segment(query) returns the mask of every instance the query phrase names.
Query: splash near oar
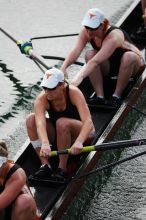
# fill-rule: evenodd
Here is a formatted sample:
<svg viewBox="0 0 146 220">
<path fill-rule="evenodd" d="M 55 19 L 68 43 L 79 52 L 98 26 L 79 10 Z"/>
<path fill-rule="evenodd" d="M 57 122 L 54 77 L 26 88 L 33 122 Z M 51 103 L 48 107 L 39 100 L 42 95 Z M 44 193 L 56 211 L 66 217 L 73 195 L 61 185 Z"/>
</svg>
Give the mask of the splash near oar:
<svg viewBox="0 0 146 220">
<path fill-rule="evenodd" d="M 117 149 L 122 148 L 132 147 L 137 146 L 141 146 L 146 144 L 146 139 L 137 139 L 133 140 L 127 140 L 114 142 L 104 143 L 98 145 L 88 146 L 83 147 L 81 153 L 85 153 L 93 151 L 101 151 Z M 72 148 L 67 149 L 58 151 L 52 151 L 50 157 L 51 155 L 51 157 L 60 155 L 64 154 L 73 155 L 71 149 Z"/>
</svg>

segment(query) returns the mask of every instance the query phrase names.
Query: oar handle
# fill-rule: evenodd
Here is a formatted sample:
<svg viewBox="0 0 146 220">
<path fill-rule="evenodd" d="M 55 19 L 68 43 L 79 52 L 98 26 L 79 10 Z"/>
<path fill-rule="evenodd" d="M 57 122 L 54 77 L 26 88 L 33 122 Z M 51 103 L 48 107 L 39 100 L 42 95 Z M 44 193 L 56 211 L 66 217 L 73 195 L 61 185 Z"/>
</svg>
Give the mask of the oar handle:
<svg viewBox="0 0 146 220">
<path fill-rule="evenodd" d="M 67 148 L 69 149 L 66 149 L 58 151 L 51 151 L 51 156 L 50 154 L 51 157 L 60 155 L 64 154 L 73 155 L 71 151 L 71 148 Z M 95 150 L 95 146 L 85 146 L 84 148 L 83 146 L 81 153 L 83 153 L 90 152 Z"/>
<path fill-rule="evenodd" d="M 104 143 L 97 145 L 87 146 L 83 147 L 81 153 L 84 153 L 94 151 L 99 151 L 112 150 L 120 148 L 132 147 L 137 146 L 146 145 L 146 139 L 137 139 L 133 140 L 128 140 L 113 142 L 108 143 Z M 65 149 L 58 151 L 51 151 L 51 155 L 50 155 L 51 157 L 60 155 L 65 154 L 72 155 L 71 148 L 67 148 L 69 149 Z"/>
</svg>

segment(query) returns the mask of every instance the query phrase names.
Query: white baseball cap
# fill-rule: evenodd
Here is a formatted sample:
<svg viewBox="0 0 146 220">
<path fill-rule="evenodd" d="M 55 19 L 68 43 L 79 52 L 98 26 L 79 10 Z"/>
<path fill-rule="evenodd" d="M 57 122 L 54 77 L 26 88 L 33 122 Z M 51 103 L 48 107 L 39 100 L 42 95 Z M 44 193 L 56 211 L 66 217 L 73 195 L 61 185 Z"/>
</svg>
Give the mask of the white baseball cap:
<svg viewBox="0 0 146 220">
<path fill-rule="evenodd" d="M 64 82 L 64 73 L 60 70 L 56 68 L 52 68 L 46 71 L 42 81 L 40 85 L 42 87 L 49 88 L 47 89 L 52 89 L 56 87 L 60 82 Z"/>
<path fill-rule="evenodd" d="M 98 28 L 103 21 L 104 21 L 105 17 L 104 13 L 99 9 L 97 8 L 91 8 L 93 9 L 89 9 L 85 15 L 83 21 L 82 20 L 82 25 L 85 26 L 92 28 Z"/>
</svg>

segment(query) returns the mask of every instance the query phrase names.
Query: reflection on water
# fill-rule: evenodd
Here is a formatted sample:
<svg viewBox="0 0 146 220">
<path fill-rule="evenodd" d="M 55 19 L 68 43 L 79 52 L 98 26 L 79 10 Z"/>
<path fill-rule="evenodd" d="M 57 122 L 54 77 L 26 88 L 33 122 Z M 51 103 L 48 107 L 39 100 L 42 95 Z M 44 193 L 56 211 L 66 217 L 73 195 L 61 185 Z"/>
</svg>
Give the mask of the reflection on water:
<svg viewBox="0 0 146 220">
<path fill-rule="evenodd" d="M 0 123 L 4 123 L 12 117 L 15 117 L 21 109 L 27 108 L 28 104 L 32 100 L 34 99 L 40 88 L 39 87 L 40 82 L 37 82 L 36 85 L 35 85 L 31 87 L 25 87 L 20 81 L 20 80 L 15 77 L 12 70 L 8 69 L 6 65 L 1 60 L 0 63 L 0 67 L 3 74 L 2 81 L 1 80 L 2 85 L 4 83 L 4 79 L 3 79 L 5 76 L 8 80 L 10 84 L 10 81 L 12 84 L 11 89 L 9 96 L 6 96 L 5 92 L 8 90 L 1 91 L 0 102 L 1 103 L 0 108 Z M 11 104 L 11 108 L 10 106 L 7 110 L 6 107 Z M 12 103 L 9 102 L 12 100 Z"/>
</svg>

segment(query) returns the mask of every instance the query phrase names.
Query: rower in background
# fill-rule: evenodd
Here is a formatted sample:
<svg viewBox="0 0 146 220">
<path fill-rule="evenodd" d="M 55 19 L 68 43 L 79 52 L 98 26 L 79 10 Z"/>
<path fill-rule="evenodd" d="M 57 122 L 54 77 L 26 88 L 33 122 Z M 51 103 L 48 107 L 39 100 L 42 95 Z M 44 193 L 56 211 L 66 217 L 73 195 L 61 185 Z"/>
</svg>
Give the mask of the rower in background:
<svg viewBox="0 0 146 220">
<path fill-rule="evenodd" d="M 76 61 L 85 47 L 86 47 L 87 43 L 91 44 L 92 48 L 86 52 L 85 57 L 86 64 L 82 68 L 74 77 L 71 83 L 76 86 L 80 85 L 83 79 L 88 76 L 97 95 L 87 101 L 91 105 L 99 105 L 114 104 L 117 106 L 121 103 L 122 99 L 122 94 L 128 83 L 130 78 L 141 74 L 145 67 L 144 61 L 142 57 L 141 53 L 137 47 L 133 44 L 129 37 L 124 31 L 117 27 L 110 25 L 109 21 L 101 10 L 97 8 L 93 8 L 88 10 L 82 22 L 83 27 L 73 48 L 69 53 L 62 65 L 61 69 L 67 76 L 67 68 Z M 117 76 L 117 80 L 116 87 L 109 102 L 106 101 L 104 91 L 103 84 L 104 76 Z"/>
</svg>

